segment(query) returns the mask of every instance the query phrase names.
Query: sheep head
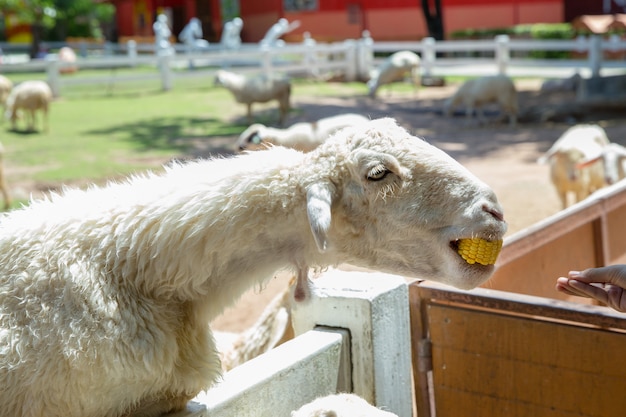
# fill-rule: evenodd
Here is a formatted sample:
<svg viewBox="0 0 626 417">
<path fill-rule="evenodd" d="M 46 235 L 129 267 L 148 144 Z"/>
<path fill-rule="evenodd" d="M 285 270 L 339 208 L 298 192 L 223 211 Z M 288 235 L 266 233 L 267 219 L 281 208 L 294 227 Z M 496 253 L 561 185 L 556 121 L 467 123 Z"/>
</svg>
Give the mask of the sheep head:
<svg viewBox="0 0 626 417">
<path fill-rule="evenodd" d="M 333 169 L 311 173 L 312 181 L 307 188 L 307 214 L 317 248 L 322 254 L 331 252 L 338 254 L 340 260 L 364 267 L 412 277 L 434 280 L 468 290 L 481 284 L 491 276 L 495 266 L 467 262 L 459 253 L 459 244 L 463 239 L 479 238 L 491 242 L 501 241 L 506 230 L 501 207 L 493 191 L 443 151 L 410 134 L 391 119 L 378 119 L 357 127 L 346 128 L 332 137 L 308 156 L 319 163 L 336 164 Z"/>
<path fill-rule="evenodd" d="M 256 150 L 268 148 L 268 144 L 265 142 L 263 132 L 267 128 L 262 124 L 256 123 L 251 125 L 245 130 L 241 133 L 237 141 L 237 147 L 238 151 L 251 150 Z"/>
</svg>

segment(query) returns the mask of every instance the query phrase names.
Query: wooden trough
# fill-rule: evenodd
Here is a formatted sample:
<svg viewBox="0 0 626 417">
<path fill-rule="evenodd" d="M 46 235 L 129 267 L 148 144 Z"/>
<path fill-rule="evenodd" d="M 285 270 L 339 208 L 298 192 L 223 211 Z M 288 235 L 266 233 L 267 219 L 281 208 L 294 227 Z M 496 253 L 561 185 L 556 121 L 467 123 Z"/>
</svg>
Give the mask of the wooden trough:
<svg viewBox="0 0 626 417">
<path fill-rule="evenodd" d="M 567 297 L 555 290 L 556 279 L 570 271 L 617 263 L 626 263 L 626 184 L 618 184 L 595 194 L 590 198 L 506 239 L 494 277 L 482 288 L 467 292 L 428 282 L 416 282 L 409 285 L 414 376 L 418 417 L 502 417 L 614 417 L 626 415 L 626 315 L 573 297 Z"/>
</svg>

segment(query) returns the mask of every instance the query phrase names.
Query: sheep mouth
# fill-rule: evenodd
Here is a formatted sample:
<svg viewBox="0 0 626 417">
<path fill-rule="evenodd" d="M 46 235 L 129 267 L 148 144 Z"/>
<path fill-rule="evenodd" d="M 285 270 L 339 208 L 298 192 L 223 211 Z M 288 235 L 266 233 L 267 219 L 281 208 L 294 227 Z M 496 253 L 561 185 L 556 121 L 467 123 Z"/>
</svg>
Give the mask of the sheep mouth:
<svg viewBox="0 0 626 417">
<path fill-rule="evenodd" d="M 450 242 L 450 248 L 467 264 L 474 266 L 491 266 L 495 264 L 502 247 L 503 242 L 502 239 L 491 240 L 475 237 L 473 238 L 464 238 L 456 239 Z"/>
</svg>

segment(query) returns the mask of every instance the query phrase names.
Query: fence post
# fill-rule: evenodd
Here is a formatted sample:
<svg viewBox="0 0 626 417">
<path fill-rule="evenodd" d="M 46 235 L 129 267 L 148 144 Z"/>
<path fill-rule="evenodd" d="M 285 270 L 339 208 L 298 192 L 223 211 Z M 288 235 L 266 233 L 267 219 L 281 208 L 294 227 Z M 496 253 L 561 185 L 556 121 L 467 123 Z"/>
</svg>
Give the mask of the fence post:
<svg viewBox="0 0 626 417">
<path fill-rule="evenodd" d="M 272 61 L 271 48 L 268 44 L 264 44 L 259 47 L 262 53 L 262 69 L 263 73 L 268 77 L 270 77 L 272 73 Z"/>
<path fill-rule="evenodd" d="M 294 328 L 296 335 L 305 333 L 318 325 L 349 329 L 350 335 L 353 392 L 372 404 L 394 413 L 401 417 L 411 417 L 413 408 L 412 393 L 410 327 L 408 288 L 404 278 L 398 276 L 379 273 L 353 272 L 330 270 L 313 280 L 311 301 L 296 304 L 292 307 Z"/>
<path fill-rule="evenodd" d="M 58 57 L 52 57 L 48 59 L 48 63 L 46 68 L 48 83 L 51 89 L 54 98 L 60 97 L 60 62 Z"/>
<path fill-rule="evenodd" d="M 589 64 L 591 71 L 593 77 L 599 77 L 602 59 L 602 36 L 594 34 L 590 36 L 589 47 Z"/>
<path fill-rule="evenodd" d="M 508 35 L 498 35 L 495 37 L 496 47 L 495 53 L 498 72 L 500 74 L 506 74 L 507 70 L 510 60 L 510 39 Z"/>
<path fill-rule="evenodd" d="M 368 30 L 363 30 L 361 39 L 357 42 L 357 77 L 361 80 L 369 81 L 370 75 L 370 71 L 373 65 L 374 60 L 373 45 L 373 40 Z"/>
<path fill-rule="evenodd" d="M 127 43 L 127 50 L 128 58 L 130 59 L 131 63 L 131 67 L 135 67 L 136 65 L 137 51 L 137 42 L 134 40 L 128 40 Z"/>
<path fill-rule="evenodd" d="M 319 66 L 317 61 L 316 50 L 316 41 L 311 37 L 310 32 L 305 32 L 303 35 L 304 56 L 304 60 L 305 64 L 308 69 L 309 75 L 317 79 L 320 75 L 320 71 Z"/>
<path fill-rule="evenodd" d="M 346 81 L 350 82 L 356 80 L 357 70 L 357 61 L 356 50 L 357 44 L 353 39 L 349 39 L 344 41 L 345 50 L 346 70 L 345 75 Z"/>
<path fill-rule="evenodd" d="M 427 37 L 422 40 L 422 50 L 421 65 L 423 69 L 423 74 L 422 72 L 424 78 L 431 77 L 433 69 L 435 65 L 436 55 L 435 51 L 436 41 L 433 37 Z"/>
<path fill-rule="evenodd" d="M 171 90 L 172 86 L 172 72 L 170 67 L 170 63 L 172 56 L 171 54 L 161 54 L 157 56 L 157 60 L 161 76 L 162 86 L 163 91 L 167 91 Z"/>
</svg>

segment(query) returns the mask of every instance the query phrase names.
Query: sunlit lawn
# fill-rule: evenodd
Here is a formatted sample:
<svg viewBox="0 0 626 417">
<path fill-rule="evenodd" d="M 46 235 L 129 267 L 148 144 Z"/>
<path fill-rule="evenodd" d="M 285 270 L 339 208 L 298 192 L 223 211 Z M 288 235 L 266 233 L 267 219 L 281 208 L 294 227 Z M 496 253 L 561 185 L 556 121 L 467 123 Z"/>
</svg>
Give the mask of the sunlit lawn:
<svg viewBox="0 0 626 417">
<path fill-rule="evenodd" d="M 62 87 L 60 98 L 51 103 L 49 133 L 41 132 L 41 118 L 36 133 L 21 133 L 22 124 L 18 124 L 18 131 L 11 131 L 9 121 L 3 120 L 1 140 L 6 150 L 5 157 L 9 183 L 30 180 L 43 183 L 70 183 L 87 180 L 97 181 L 160 166 L 163 162 L 173 158 L 187 156 L 192 142 L 204 141 L 231 136 L 235 138 L 247 126 L 244 116 L 246 107 L 236 103 L 228 91 L 223 88 L 213 86 L 213 78 L 194 77 L 190 79 L 176 78 L 172 90 L 164 92 L 158 79 L 152 79 L 155 70 L 136 69 L 133 73 L 146 75 L 146 80 L 100 84 L 83 84 Z M 336 95 L 361 94 L 365 91 L 362 83 L 334 85 L 294 80 L 294 94 L 311 95 Z M 275 104 L 268 106 L 265 112 L 255 113 L 260 122 L 271 123 L 277 116 Z M 6 74 L 15 82 L 31 79 L 45 79 L 45 74 Z M 99 75 L 93 70 L 66 76 L 90 78 Z M 130 70 L 119 71 L 108 75 L 121 77 Z"/>
</svg>

